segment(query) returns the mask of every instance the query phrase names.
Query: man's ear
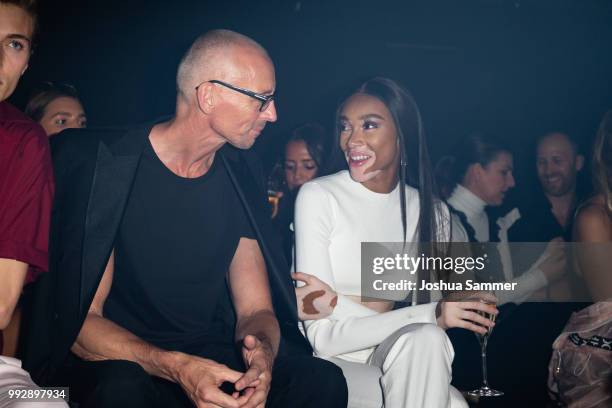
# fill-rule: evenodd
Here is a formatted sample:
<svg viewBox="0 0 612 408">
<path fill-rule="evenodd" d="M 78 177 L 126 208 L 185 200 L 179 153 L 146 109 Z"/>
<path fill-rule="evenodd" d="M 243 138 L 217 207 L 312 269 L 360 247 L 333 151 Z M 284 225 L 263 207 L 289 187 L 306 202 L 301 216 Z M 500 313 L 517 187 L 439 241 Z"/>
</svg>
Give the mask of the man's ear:
<svg viewBox="0 0 612 408">
<path fill-rule="evenodd" d="M 584 156 L 580 154 L 576 155 L 575 164 L 576 171 L 581 171 L 584 165 Z"/>
<path fill-rule="evenodd" d="M 468 179 L 474 182 L 478 183 L 480 180 L 482 176 L 482 174 L 484 170 L 480 163 L 474 163 L 469 166 L 466 172 L 466 179 Z"/>
<path fill-rule="evenodd" d="M 199 107 L 202 112 L 206 114 L 210 114 L 214 108 L 217 98 L 214 92 L 214 87 L 209 83 L 202 83 L 198 88 L 196 94 L 197 102 Z"/>
</svg>

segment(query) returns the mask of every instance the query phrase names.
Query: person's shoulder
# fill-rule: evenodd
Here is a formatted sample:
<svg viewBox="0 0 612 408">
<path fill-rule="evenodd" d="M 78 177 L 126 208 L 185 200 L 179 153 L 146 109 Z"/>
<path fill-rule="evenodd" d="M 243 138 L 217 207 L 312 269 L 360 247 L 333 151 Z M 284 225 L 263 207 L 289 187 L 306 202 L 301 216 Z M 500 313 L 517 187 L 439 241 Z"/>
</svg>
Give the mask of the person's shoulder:
<svg viewBox="0 0 612 408">
<path fill-rule="evenodd" d="M 85 155 L 88 151 L 92 152 L 96 151 L 100 142 L 110 145 L 115 141 L 122 137 L 127 133 L 128 129 L 121 127 L 116 127 L 112 128 L 95 128 L 73 129 L 67 129 L 51 137 L 50 142 L 54 157 L 65 152 L 72 154 L 75 152 L 81 152 Z"/>
<path fill-rule="evenodd" d="M 2 134 L 5 139 L 9 139 L 18 144 L 30 143 L 34 142 L 38 145 L 42 146 L 46 146 L 48 142 L 46 134 L 41 126 L 16 108 L 6 102 L 0 102 L 0 126 L 2 129 Z"/>
<path fill-rule="evenodd" d="M 0 123 L 11 123 L 30 122 L 34 123 L 34 121 L 18 109 L 6 101 L 2 101 L 0 104 Z"/>
<path fill-rule="evenodd" d="M 305 183 L 300 189 L 300 195 L 303 191 L 309 194 L 316 194 L 320 195 L 333 193 L 339 189 L 344 188 L 351 180 L 347 170 L 343 170 L 334 174 L 318 177 Z"/>
<path fill-rule="evenodd" d="M 584 202 L 577 211 L 575 223 L 575 234 L 578 241 L 609 241 L 612 237 L 612 219 L 610 213 L 606 207 L 605 198 L 601 195 L 597 195 Z"/>
</svg>

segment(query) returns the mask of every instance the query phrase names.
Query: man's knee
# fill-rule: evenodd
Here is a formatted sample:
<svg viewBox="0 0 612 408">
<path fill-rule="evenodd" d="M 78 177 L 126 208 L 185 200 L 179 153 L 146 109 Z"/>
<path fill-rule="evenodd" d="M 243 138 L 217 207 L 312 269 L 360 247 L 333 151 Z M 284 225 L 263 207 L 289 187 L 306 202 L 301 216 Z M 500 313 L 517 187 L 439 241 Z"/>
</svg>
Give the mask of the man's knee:
<svg viewBox="0 0 612 408">
<path fill-rule="evenodd" d="M 109 361 L 100 362 L 103 366 L 99 367 L 96 374 L 96 383 L 92 393 L 83 404 L 86 407 L 131 407 L 151 407 L 156 405 L 156 395 L 157 391 L 151 377 L 141 366 L 134 362 L 119 360 L 113 360 Z"/>
<path fill-rule="evenodd" d="M 348 391 L 346 381 L 341 369 L 329 361 L 309 356 L 302 356 L 298 357 L 290 357 L 281 364 L 285 367 L 277 371 L 276 375 L 283 376 L 284 385 L 291 395 L 293 406 L 308 407 L 346 407 L 348 400 Z"/>
<path fill-rule="evenodd" d="M 311 368 L 309 378 L 303 383 L 313 385 L 321 392 L 323 398 L 334 398 L 338 401 L 343 401 L 347 400 L 348 391 L 346 381 L 341 368 L 329 361 L 323 359 L 312 357 L 309 364 Z"/>
</svg>

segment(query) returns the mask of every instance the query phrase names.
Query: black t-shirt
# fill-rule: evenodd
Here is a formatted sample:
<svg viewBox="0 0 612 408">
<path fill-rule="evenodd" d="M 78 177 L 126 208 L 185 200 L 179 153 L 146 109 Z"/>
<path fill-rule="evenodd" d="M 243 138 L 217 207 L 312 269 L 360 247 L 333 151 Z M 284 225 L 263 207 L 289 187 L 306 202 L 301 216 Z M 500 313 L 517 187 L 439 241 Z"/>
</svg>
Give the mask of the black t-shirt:
<svg viewBox="0 0 612 408">
<path fill-rule="evenodd" d="M 195 346 L 217 343 L 232 343 L 235 320 L 226 279 L 228 268 L 236 250 L 240 237 L 254 238 L 250 224 L 221 159 L 217 156 L 207 174 L 197 178 L 182 178 L 170 171 L 159 159 L 147 140 L 115 244 L 115 262 L 112 288 L 105 304 L 105 316 L 146 341 L 168 350 L 190 351 Z"/>
</svg>

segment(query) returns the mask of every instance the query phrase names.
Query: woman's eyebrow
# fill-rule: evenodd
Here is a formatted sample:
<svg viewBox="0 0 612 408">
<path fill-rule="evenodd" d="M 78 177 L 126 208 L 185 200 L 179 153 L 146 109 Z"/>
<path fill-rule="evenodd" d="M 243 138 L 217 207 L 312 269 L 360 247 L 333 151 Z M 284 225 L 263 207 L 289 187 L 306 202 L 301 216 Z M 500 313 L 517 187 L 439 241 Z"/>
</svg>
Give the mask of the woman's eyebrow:
<svg viewBox="0 0 612 408">
<path fill-rule="evenodd" d="M 382 120 L 385 120 L 385 118 L 378 114 L 374 113 L 369 113 L 359 117 L 360 120 L 366 120 L 364 119 L 374 118 Z"/>
</svg>

